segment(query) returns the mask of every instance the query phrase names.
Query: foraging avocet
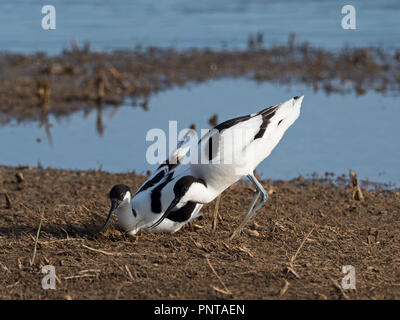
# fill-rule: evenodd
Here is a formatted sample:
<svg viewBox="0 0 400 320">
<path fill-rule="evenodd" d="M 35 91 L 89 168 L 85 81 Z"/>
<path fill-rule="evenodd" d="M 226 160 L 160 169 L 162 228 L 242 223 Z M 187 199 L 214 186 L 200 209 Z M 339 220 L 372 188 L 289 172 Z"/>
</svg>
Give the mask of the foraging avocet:
<svg viewBox="0 0 400 320">
<path fill-rule="evenodd" d="M 160 165 L 151 177 L 141 186 L 133 197 L 129 187 L 122 185 L 115 185 L 110 192 L 111 208 L 106 221 L 100 232 L 104 230 L 108 223 L 113 212 L 116 212 L 119 225 L 131 235 L 135 235 L 138 231 L 142 229 L 154 232 L 176 232 L 185 224 L 198 217 L 203 204 L 211 202 L 226 189 L 246 175 L 256 188 L 256 192 L 242 221 L 231 237 L 241 231 L 244 226 L 264 204 L 268 196 L 261 183 L 255 178 L 254 171 L 259 163 L 267 157 L 279 142 L 285 132 L 295 121 L 299 116 L 303 96 L 297 96 L 289 100 L 252 114 L 228 120 L 218 125 L 201 138 L 197 146 L 197 152 L 189 151 L 194 158 L 187 164 L 179 163 L 189 150 L 188 147 L 179 147 L 169 160 Z M 208 160 L 208 163 L 199 162 L 197 157 Z M 261 201 L 257 203 L 261 195 Z"/>
</svg>

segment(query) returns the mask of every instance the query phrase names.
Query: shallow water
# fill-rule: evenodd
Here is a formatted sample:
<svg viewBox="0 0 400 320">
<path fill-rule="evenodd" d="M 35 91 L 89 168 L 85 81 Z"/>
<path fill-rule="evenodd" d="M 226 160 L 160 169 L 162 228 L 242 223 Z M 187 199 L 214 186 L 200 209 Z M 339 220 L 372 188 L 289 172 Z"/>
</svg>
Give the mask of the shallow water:
<svg viewBox="0 0 400 320">
<path fill-rule="evenodd" d="M 263 32 L 265 45 L 286 43 L 291 32 L 295 32 L 299 41 L 308 41 L 313 45 L 336 49 L 345 46 L 366 46 L 373 45 L 399 48 L 400 12 L 400 2 L 396 0 L 363 0 L 347 2 L 340 1 L 292 0 L 285 1 L 243 0 L 171 0 L 167 1 L 151 0 L 127 0 L 105 1 L 93 0 L 81 1 L 73 0 L 67 1 L 53 0 L 49 3 L 56 7 L 56 30 L 45 31 L 41 27 L 41 9 L 46 3 L 40 1 L 14 0 L 0 3 L 0 51 L 25 52 L 44 51 L 51 54 L 57 54 L 64 48 L 69 48 L 71 39 L 77 39 L 81 45 L 86 41 L 90 42 L 94 50 L 110 50 L 116 48 L 132 48 L 138 45 L 184 48 L 191 47 L 209 47 L 220 49 L 224 46 L 230 48 L 243 49 L 247 47 L 248 35 Z M 342 15 L 341 10 L 345 4 L 352 4 L 356 9 L 356 30 L 344 30 L 341 26 Z"/>
<path fill-rule="evenodd" d="M 295 123 L 287 132 L 272 154 L 259 166 L 258 171 L 263 178 L 280 179 L 290 179 L 300 175 L 309 176 L 315 172 L 322 175 L 327 171 L 338 174 L 347 173 L 350 168 L 359 173 L 361 179 L 400 185 L 400 150 L 398 140 L 400 136 L 398 97 L 385 96 L 371 92 L 359 97 L 352 94 L 344 95 L 327 95 L 321 91 L 316 93 L 312 89 L 299 85 L 289 87 L 267 83 L 260 84 L 244 79 L 224 79 L 212 81 L 189 88 L 175 88 L 150 97 L 147 111 L 139 107 L 134 107 L 128 103 L 118 108 L 110 107 L 105 109 L 99 114 L 95 109 L 88 114 L 81 112 L 73 114 L 67 118 L 56 119 L 50 115 L 49 122 L 53 125 L 49 129 L 51 136 L 46 135 L 45 125 L 40 129 L 38 123 L 11 124 L 0 127 L 0 150 L 8 150 L 0 155 L 0 163 L 6 165 L 40 165 L 60 168 L 83 169 L 100 169 L 114 172 L 129 171 L 143 172 L 155 168 L 147 163 L 145 155 L 147 149 L 153 142 L 146 142 L 146 132 L 153 128 L 160 128 L 168 132 L 168 120 L 178 120 L 178 130 L 186 128 L 194 123 L 198 132 L 203 128 L 209 128 L 208 120 L 213 114 L 218 113 L 218 122 L 240 115 L 251 113 L 273 104 L 281 102 L 296 95 L 305 95 L 300 118 Z M 41 139 L 40 143 L 35 140 Z"/>
</svg>

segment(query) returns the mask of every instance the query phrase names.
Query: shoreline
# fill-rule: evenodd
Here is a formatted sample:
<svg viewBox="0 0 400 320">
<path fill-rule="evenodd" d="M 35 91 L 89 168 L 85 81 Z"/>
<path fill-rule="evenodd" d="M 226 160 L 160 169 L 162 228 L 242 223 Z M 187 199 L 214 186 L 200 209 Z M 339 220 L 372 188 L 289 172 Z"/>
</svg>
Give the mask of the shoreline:
<svg viewBox="0 0 400 320">
<path fill-rule="evenodd" d="M 19 121 L 45 121 L 49 113 L 58 116 L 66 115 L 79 110 L 90 110 L 103 105 L 121 105 L 125 99 L 130 98 L 133 104 L 146 109 L 148 100 L 152 94 L 178 86 L 203 82 L 213 79 L 244 77 L 257 82 L 275 82 L 285 85 L 296 83 L 303 83 L 317 91 L 322 90 L 326 92 L 343 94 L 351 92 L 362 95 L 371 89 L 382 94 L 386 92 L 398 92 L 400 88 L 400 78 L 397 73 L 400 68 L 400 51 L 388 52 L 378 48 L 345 48 L 336 52 L 310 46 L 306 43 L 296 44 L 293 39 L 286 45 L 265 48 L 260 44 L 241 51 L 218 51 L 194 48 L 178 51 L 172 48 L 167 49 L 153 47 L 130 50 L 116 50 L 109 53 L 103 52 L 91 52 L 88 46 L 81 48 L 76 46 L 55 56 L 47 56 L 44 52 L 28 55 L 8 53 L 0 53 L 0 106 L 0 123 L 6 123 L 15 119 Z"/>
<path fill-rule="evenodd" d="M 329 185 L 338 188 L 345 188 L 351 185 L 351 180 L 348 174 L 343 173 L 339 174 L 330 171 L 326 171 L 320 174 L 316 172 L 304 174 L 300 174 L 296 177 L 280 179 L 265 178 L 261 175 L 259 177 L 261 182 L 273 184 L 274 183 L 285 182 L 290 183 L 296 181 L 304 181 Z M 142 177 L 144 182 L 152 173 L 151 170 L 136 172 L 136 169 L 121 171 L 114 171 L 104 170 L 101 166 L 98 168 L 80 169 L 72 168 L 44 167 L 40 164 L 35 166 L 27 164 L 25 165 L 8 165 L 0 164 L 0 170 L 2 169 L 9 170 L 7 169 L 24 170 L 42 170 L 40 171 L 52 170 L 61 171 L 69 173 L 89 173 L 98 172 L 110 175 L 129 175 L 131 174 L 138 177 Z M 361 188 L 370 190 L 385 191 L 400 191 L 400 186 L 399 186 L 392 182 L 381 182 L 370 180 L 368 177 L 364 178 L 359 178 L 359 175 L 356 173 Z"/>
</svg>

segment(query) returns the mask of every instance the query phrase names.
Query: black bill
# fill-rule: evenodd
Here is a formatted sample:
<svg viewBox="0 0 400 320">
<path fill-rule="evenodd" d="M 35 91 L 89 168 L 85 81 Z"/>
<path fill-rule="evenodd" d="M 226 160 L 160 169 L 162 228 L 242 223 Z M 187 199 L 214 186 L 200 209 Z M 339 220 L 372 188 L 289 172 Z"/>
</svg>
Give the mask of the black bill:
<svg viewBox="0 0 400 320">
<path fill-rule="evenodd" d="M 102 233 L 106 228 L 110 220 L 113 213 L 117 208 L 119 204 L 119 201 L 114 200 L 112 201 L 111 202 L 111 208 L 109 212 L 106 220 L 105 223 L 98 232 L 98 233 Z"/>
</svg>

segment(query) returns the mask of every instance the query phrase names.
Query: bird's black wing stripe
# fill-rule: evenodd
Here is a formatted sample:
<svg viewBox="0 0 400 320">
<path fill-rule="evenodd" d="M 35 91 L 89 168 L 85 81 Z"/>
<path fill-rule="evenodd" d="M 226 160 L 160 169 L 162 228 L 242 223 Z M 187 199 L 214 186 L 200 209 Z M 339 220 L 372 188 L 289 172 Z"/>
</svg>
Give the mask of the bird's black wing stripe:
<svg viewBox="0 0 400 320">
<path fill-rule="evenodd" d="M 141 192 L 150 188 L 160 181 L 164 177 L 165 173 L 164 171 L 161 171 L 150 180 L 145 183 L 137 192 L 137 193 Z"/>
<path fill-rule="evenodd" d="M 190 219 L 191 216 L 196 207 L 196 203 L 194 202 L 188 201 L 184 206 L 180 208 L 175 211 L 170 212 L 170 213 L 166 219 L 168 219 L 174 222 L 184 222 Z"/>
<path fill-rule="evenodd" d="M 258 115 L 261 115 L 263 120 L 263 121 L 258 132 L 257 133 L 254 137 L 254 141 L 255 140 L 259 138 L 262 138 L 270 122 L 270 120 L 275 114 L 277 110 L 278 106 L 272 106 L 270 107 L 265 109 L 258 113 Z"/>
<path fill-rule="evenodd" d="M 170 163 L 169 160 L 167 160 L 157 168 L 157 170 L 164 166 L 167 166 L 168 167 L 168 171 L 170 171 L 174 169 L 179 165 L 179 161 L 176 162 L 178 163 Z"/>
<path fill-rule="evenodd" d="M 256 116 L 261 115 L 263 120 L 263 121 L 257 134 L 255 135 L 254 140 L 262 137 L 263 136 L 271 118 L 275 115 L 276 110 L 278 109 L 278 105 L 274 105 L 262 110 L 254 115 L 247 115 L 228 120 L 219 124 L 210 130 L 218 130 L 219 133 L 237 124 L 248 120 Z M 210 161 L 217 155 L 212 152 L 214 150 L 218 150 L 213 144 L 212 140 L 219 140 L 217 139 L 212 139 L 213 134 L 209 137 L 208 146 L 208 157 Z M 200 139 L 199 144 L 201 143 L 202 139 Z"/>
<path fill-rule="evenodd" d="M 247 120 L 251 118 L 251 115 L 245 115 L 247 116 L 243 116 L 228 120 L 214 127 L 214 129 L 218 130 L 221 134 L 222 131 L 227 129 L 239 123 Z"/>
<path fill-rule="evenodd" d="M 253 117 L 258 115 L 262 115 L 264 120 L 264 117 L 268 117 L 271 118 L 275 113 L 278 107 L 279 106 L 271 106 L 267 108 L 262 110 L 255 115 L 248 115 L 242 116 L 228 120 L 225 121 L 219 124 L 212 129 L 213 130 L 218 130 L 220 134 L 222 131 L 227 129 L 241 122 L 247 121 L 248 120 Z"/>
<path fill-rule="evenodd" d="M 247 120 L 251 118 L 253 116 L 249 115 L 245 115 L 247 116 L 243 116 L 228 120 L 219 124 L 210 130 L 210 131 L 214 131 L 218 130 L 219 133 L 223 132 L 222 131 L 227 129 L 239 123 Z M 200 144 L 203 138 L 203 136 L 199 141 L 199 145 Z M 208 135 L 205 135 L 204 137 L 207 136 L 208 138 Z"/>
<path fill-rule="evenodd" d="M 173 173 L 170 173 L 165 180 L 154 188 L 151 192 L 151 209 L 153 213 L 161 213 L 162 209 L 161 198 L 161 192 L 164 187 L 171 181 L 173 177 Z"/>
<path fill-rule="evenodd" d="M 208 141 L 208 157 L 209 161 L 211 161 L 213 157 L 212 152 L 212 147 L 213 139 L 211 135 Z"/>
<path fill-rule="evenodd" d="M 268 107 L 258 112 L 257 115 L 268 115 L 268 114 L 273 112 L 274 113 L 276 112 L 279 106 L 280 105 L 274 105 L 269 107 Z"/>
<path fill-rule="evenodd" d="M 210 137 L 207 143 L 208 143 L 208 147 L 206 150 L 208 153 L 208 160 L 210 161 L 216 157 L 218 153 L 219 147 L 219 133 L 220 132 L 216 131 Z"/>
<path fill-rule="evenodd" d="M 145 183 L 137 192 L 138 193 L 146 190 L 152 187 L 160 181 L 161 181 L 165 174 L 165 171 L 160 171 L 159 173 L 150 180 Z M 170 172 L 174 169 L 179 165 L 179 162 L 175 164 L 176 163 L 169 163 L 169 160 L 167 160 L 156 169 L 158 170 L 164 166 L 167 166 L 168 168 L 168 172 Z"/>
<path fill-rule="evenodd" d="M 218 135 L 221 134 L 222 131 L 234 126 L 235 125 L 239 123 L 247 120 L 251 118 L 251 115 L 245 115 L 247 116 L 243 116 L 228 120 L 220 124 L 219 124 L 212 129 L 210 130 L 213 132 L 209 138 L 207 142 L 208 146 L 206 150 L 208 151 L 208 160 L 210 161 L 216 157 L 218 153 L 219 145 L 219 139 Z M 201 139 L 200 139 L 199 143 L 203 140 Z"/>
</svg>

